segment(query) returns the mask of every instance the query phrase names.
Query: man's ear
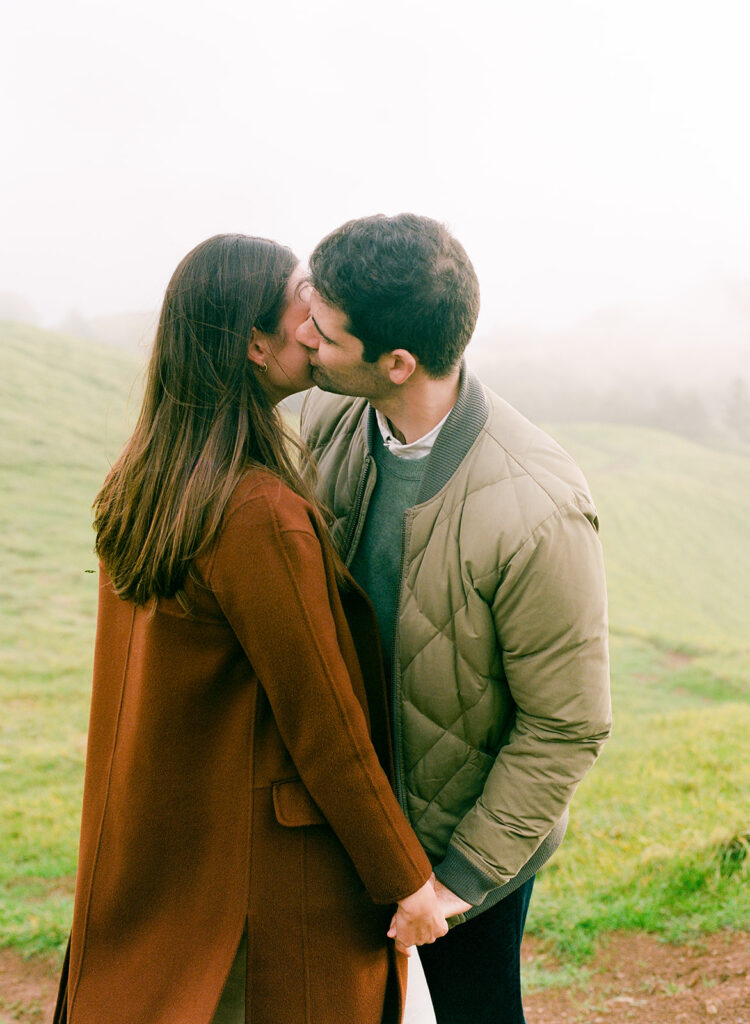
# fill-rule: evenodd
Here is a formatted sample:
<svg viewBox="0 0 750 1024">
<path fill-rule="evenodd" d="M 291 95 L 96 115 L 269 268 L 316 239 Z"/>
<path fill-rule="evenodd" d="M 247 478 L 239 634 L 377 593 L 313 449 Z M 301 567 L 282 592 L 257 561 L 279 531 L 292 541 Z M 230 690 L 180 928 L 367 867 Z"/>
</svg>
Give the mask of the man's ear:
<svg viewBox="0 0 750 1024">
<path fill-rule="evenodd" d="M 408 350 L 402 349 L 396 349 L 384 354 L 380 357 L 384 362 L 384 367 L 392 384 L 397 385 L 402 385 L 410 378 L 417 368 L 417 360 Z"/>
<path fill-rule="evenodd" d="M 265 371 L 267 367 L 268 351 L 267 336 L 253 327 L 248 344 L 248 359 L 250 360 Z"/>
</svg>

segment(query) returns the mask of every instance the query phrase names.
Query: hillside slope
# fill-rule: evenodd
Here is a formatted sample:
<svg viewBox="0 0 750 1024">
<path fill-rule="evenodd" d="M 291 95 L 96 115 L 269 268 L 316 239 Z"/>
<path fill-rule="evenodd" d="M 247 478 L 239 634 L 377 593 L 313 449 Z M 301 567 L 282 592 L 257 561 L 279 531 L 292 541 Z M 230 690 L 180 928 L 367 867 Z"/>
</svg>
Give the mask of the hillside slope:
<svg viewBox="0 0 750 1024">
<path fill-rule="evenodd" d="M 600 513 L 602 541 L 607 562 L 613 630 L 658 637 L 663 641 L 686 649 L 749 648 L 750 640 L 750 447 L 744 453 L 716 450 L 660 431 L 603 424 L 589 424 L 552 431 L 562 444 L 575 455 L 587 474 Z"/>
<path fill-rule="evenodd" d="M 138 360 L 97 345 L 23 325 L 0 323 L 0 432 L 2 436 L 0 511 L 0 527 L 4 542 L 0 578 L 1 638 L 34 649 L 36 658 L 45 659 L 47 651 L 33 631 L 44 621 L 44 630 L 79 626 L 84 614 L 88 625 L 95 597 L 95 578 L 84 574 L 96 568 L 90 524 L 90 506 L 111 461 L 125 438 L 129 398 L 140 370 Z"/>
<path fill-rule="evenodd" d="M 98 346 L 26 326 L 0 323 L 0 649 L 0 855 L 0 946 L 15 945 L 28 953 L 58 947 L 70 922 L 92 660 L 97 583 L 90 506 L 112 459 L 124 438 L 128 397 L 139 370 L 136 360 Z"/>
</svg>

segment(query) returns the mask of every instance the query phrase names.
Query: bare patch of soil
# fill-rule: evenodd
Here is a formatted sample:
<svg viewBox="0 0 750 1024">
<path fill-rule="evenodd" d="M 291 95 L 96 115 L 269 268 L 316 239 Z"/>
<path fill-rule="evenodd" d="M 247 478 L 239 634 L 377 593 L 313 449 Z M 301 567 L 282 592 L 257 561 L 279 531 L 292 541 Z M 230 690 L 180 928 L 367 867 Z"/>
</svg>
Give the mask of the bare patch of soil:
<svg viewBox="0 0 750 1024">
<path fill-rule="evenodd" d="M 0 950 L 0 1024 L 50 1024 L 55 1006 L 60 968 L 55 958 L 33 958 L 27 961 L 11 950 Z"/>
<path fill-rule="evenodd" d="M 727 932 L 704 938 L 690 946 L 671 946 L 646 933 L 622 933 L 609 936 L 590 965 L 590 977 L 584 989 L 551 988 L 529 994 L 524 999 L 527 1024 L 633 1024 L 750 1024 L 750 932 Z M 531 942 L 525 945 L 527 961 L 541 956 L 546 966 L 550 964 Z"/>
</svg>

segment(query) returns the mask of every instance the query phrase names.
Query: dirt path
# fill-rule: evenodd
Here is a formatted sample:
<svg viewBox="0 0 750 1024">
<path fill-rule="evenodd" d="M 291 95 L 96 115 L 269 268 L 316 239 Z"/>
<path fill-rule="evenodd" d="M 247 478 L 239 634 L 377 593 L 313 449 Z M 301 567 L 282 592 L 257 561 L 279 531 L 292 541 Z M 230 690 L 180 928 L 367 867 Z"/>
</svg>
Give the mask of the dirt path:
<svg viewBox="0 0 750 1024">
<path fill-rule="evenodd" d="M 56 999 L 58 968 L 56 960 L 36 958 L 27 962 L 11 950 L 0 950 L 0 1024 L 47 1024 L 51 1021 Z"/>
<path fill-rule="evenodd" d="M 528 995 L 525 999 L 527 1024 L 624 1024 L 631 1021 L 640 1024 L 750 1024 L 750 933 L 734 932 L 707 937 L 693 946 L 668 946 L 650 935 L 626 933 L 612 936 L 593 961 L 590 980 L 584 990 L 549 989 Z M 533 945 L 528 944 L 527 956 L 534 957 Z"/>
<path fill-rule="evenodd" d="M 726 933 L 706 938 L 694 946 L 668 946 L 649 935 L 628 933 L 612 936 L 591 964 L 591 977 L 584 990 L 548 989 L 525 996 L 527 1024 L 703 1024 L 750 1024 L 750 933 Z M 51 960 L 24 961 L 12 951 L 0 951 L 0 1024 L 50 1024 L 57 985 L 57 969 Z M 544 959 L 531 940 L 525 943 L 525 961 Z M 410 1024 L 421 1024 L 417 1017 L 430 1018 L 418 1012 Z"/>
</svg>

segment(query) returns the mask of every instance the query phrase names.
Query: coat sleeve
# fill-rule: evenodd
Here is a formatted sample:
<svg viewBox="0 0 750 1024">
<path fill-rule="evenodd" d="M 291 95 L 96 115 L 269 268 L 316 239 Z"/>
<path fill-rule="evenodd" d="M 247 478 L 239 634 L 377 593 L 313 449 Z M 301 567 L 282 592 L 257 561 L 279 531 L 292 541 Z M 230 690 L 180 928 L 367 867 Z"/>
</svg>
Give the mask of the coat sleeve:
<svg viewBox="0 0 750 1024">
<path fill-rule="evenodd" d="M 443 881 L 474 872 L 486 881 L 485 892 L 512 879 L 530 858 L 567 809 L 576 788 L 594 762 L 611 728 L 605 577 L 601 547 L 593 524 L 575 505 L 558 509 L 541 523 L 507 565 L 495 595 L 492 611 L 508 684 L 517 708 L 515 725 L 489 774 L 481 797 L 456 827 L 443 864 L 434 869 Z"/>
<path fill-rule="evenodd" d="M 392 903 L 418 890 L 430 878 L 430 863 L 405 818 L 371 744 L 365 714 L 355 694 L 338 643 L 321 546 L 304 502 L 280 486 L 281 501 L 272 501 L 265 492 L 250 498 L 231 513 L 218 543 L 208 582 L 246 653 L 267 696 L 277 727 L 307 790 L 342 843 L 375 903 Z"/>
</svg>

